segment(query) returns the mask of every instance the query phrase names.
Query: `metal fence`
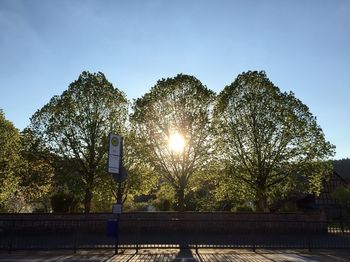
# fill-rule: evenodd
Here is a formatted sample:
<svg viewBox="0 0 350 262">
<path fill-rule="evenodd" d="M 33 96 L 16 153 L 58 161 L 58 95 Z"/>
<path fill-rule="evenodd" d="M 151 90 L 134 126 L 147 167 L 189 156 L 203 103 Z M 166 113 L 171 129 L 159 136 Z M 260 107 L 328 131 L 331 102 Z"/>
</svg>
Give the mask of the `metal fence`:
<svg viewBox="0 0 350 262">
<path fill-rule="evenodd" d="M 198 248 L 272 248 L 321 249 L 340 248 L 350 248 L 350 222 L 346 221 L 265 221 L 202 220 L 166 219 L 129 219 L 120 221 L 119 243 L 121 248 Z M 79 249 L 106 249 L 115 247 L 115 238 L 107 235 L 107 221 L 103 219 L 85 219 L 81 220 L 71 219 L 0 219 L 0 249 L 9 251 L 16 250 L 38 250 L 71 249 L 75 251 Z"/>
</svg>

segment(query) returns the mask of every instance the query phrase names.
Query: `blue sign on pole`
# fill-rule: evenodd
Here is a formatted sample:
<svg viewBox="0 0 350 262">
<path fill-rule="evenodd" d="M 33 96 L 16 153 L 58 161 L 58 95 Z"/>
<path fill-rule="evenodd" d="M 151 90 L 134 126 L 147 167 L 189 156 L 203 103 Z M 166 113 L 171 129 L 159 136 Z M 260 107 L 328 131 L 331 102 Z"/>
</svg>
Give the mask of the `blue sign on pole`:
<svg viewBox="0 0 350 262">
<path fill-rule="evenodd" d="M 116 237 L 116 235 L 117 229 L 116 231 L 117 225 L 117 220 L 115 219 L 109 219 L 107 222 L 107 236 L 114 237 Z"/>
</svg>

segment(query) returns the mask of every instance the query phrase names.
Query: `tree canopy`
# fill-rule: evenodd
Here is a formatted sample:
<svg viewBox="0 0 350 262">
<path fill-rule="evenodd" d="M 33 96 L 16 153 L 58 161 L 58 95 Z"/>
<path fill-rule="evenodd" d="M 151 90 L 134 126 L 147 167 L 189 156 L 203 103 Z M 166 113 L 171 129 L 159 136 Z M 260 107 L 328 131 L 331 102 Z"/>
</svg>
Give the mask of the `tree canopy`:
<svg viewBox="0 0 350 262">
<path fill-rule="evenodd" d="M 265 72 L 249 71 L 240 75 L 217 95 L 193 76 L 180 74 L 172 78 L 161 79 L 143 96 L 135 100 L 130 108 L 125 95 L 111 84 L 101 72 L 97 73 L 84 72 L 60 95 L 55 96 L 32 116 L 30 125 L 20 133 L 0 110 L 0 211 L 18 212 L 31 211 L 78 212 L 84 207 L 84 212 L 109 211 L 116 197 L 116 184 L 111 175 L 107 173 L 107 135 L 111 131 L 124 137 L 123 164 L 128 173 L 127 179 L 122 183 L 123 201 L 127 210 L 145 210 L 149 208 L 161 210 L 232 211 L 247 210 L 274 211 L 287 206 L 287 202 L 294 202 L 309 193 L 317 194 L 321 191 L 322 180 L 331 174 L 331 163 L 328 159 L 334 155 L 334 146 L 326 140 L 322 130 L 307 106 L 300 101 L 292 92 L 283 92 L 268 79 Z M 335 170 L 347 170 L 348 159 L 335 162 Z"/>
<path fill-rule="evenodd" d="M 0 189 L 0 209 L 6 209 L 6 203 L 19 187 L 20 178 L 19 177 L 17 171 L 21 164 L 21 145 L 20 134 L 18 130 L 14 127 L 13 123 L 6 119 L 4 113 L 0 108 Z"/>
<path fill-rule="evenodd" d="M 319 192 L 322 179 L 330 168 L 326 160 L 334 154 L 333 146 L 327 142 L 321 129 L 317 124 L 316 119 L 305 105 L 291 93 L 282 92 L 269 80 L 264 72 L 251 71 L 240 74 L 233 83 L 225 87 L 223 91 L 219 94 L 215 108 L 216 137 L 222 159 L 229 174 L 234 178 L 235 182 L 248 189 L 247 194 L 252 194 L 258 211 L 267 211 L 269 204 L 276 198 L 287 197 L 290 192 L 297 189 L 312 192 Z"/>
<path fill-rule="evenodd" d="M 20 184 L 22 197 L 25 198 L 25 202 L 33 204 L 38 203 L 42 205 L 43 210 L 48 211 L 49 209 L 49 196 L 53 188 L 54 165 L 55 157 L 41 142 L 29 129 L 25 129 L 21 132 L 22 162 L 22 167 L 19 173 L 20 173 L 21 179 Z"/>
<path fill-rule="evenodd" d="M 143 97 L 136 100 L 133 107 L 133 112 L 131 116 L 132 127 L 135 134 L 136 138 L 140 145 L 139 155 L 152 167 L 154 171 L 162 176 L 162 181 L 169 183 L 175 192 L 178 210 L 182 211 L 185 207 L 184 199 L 189 181 L 195 172 L 203 171 L 211 155 L 211 107 L 215 97 L 213 92 L 208 89 L 198 80 L 192 76 L 180 74 L 173 78 L 162 79 L 147 93 Z M 173 142 L 173 146 L 168 144 Z"/>
<path fill-rule="evenodd" d="M 124 94 L 113 86 L 102 73 L 96 73 L 82 72 L 78 79 L 69 85 L 69 88 L 59 96 L 54 96 L 49 103 L 35 113 L 31 119 L 30 129 L 45 145 L 52 152 L 65 159 L 76 161 L 76 171 L 83 183 L 85 192 L 84 201 L 85 212 L 89 212 L 94 187 L 105 173 L 107 137 L 109 131 L 112 130 L 120 134 L 124 134 L 127 117 L 128 102 Z"/>
</svg>

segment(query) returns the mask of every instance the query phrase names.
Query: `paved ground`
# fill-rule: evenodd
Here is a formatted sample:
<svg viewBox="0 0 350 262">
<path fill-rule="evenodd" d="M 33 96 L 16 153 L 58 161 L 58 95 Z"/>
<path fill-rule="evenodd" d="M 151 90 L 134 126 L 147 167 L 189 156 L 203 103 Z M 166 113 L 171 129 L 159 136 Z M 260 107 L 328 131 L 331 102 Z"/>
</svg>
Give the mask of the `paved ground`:
<svg viewBox="0 0 350 262">
<path fill-rule="evenodd" d="M 341 261 L 350 261 L 350 250 L 317 250 L 310 252 L 303 250 L 256 250 L 256 252 L 241 249 L 237 250 L 200 249 L 198 253 L 193 250 L 178 250 L 174 249 L 164 250 L 153 249 L 151 250 L 141 250 L 137 253 L 132 250 L 122 251 L 122 254 L 114 255 L 113 250 L 81 251 L 75 254 L 70 251 L 42 251 L 38 252 L 34 251 L 17 251 L 10 254 L 3 252 L 0 253 L 0 262 L 22 261 L 34 262 L 45 261 L 58 261 L 81 262 L 85 261 L 90 262 L 137 262 L 141 261 L 166 262 L 170 261 L 179 262 L 213 262 L 230 261 L 277 262 L 282 261 L 286 262 L 305 261 L 319 261 L 324 262 Z"/>
</svg>

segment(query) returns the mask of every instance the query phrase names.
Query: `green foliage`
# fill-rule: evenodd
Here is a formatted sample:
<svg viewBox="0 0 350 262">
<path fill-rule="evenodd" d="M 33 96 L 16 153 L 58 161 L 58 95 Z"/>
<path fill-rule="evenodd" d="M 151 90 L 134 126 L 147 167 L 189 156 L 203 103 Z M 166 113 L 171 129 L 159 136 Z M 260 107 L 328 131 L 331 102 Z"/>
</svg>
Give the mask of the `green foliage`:
<svg viewBox="0 0 350 262">
<path fill-rule="evenodd" d="M 253 212 L 253 208 L 250 206 L 242 204 L 243 205 L 240 205 L 236 206 L 235 211 L 238 212 Z"/>
<path fill-rule="evenodd" d="M 124 137 L 124 150 L 123 163 L 129 173 L 126 181 L 122 183 L 124 211 L 146 210 L 150 205 L 161 211 L 183 210 L 206 211 L 233 211 L 242 212 L 275 210 L 284 206 L 285 210 L 295 210 L 295 199 L 306 193 L 320 193 L 322 179 L 333 169 L 329 159 L 334 153 L 334 147 L 326 141 L 321 129 L 307 107 L 291 93 L 282 92 L 269 80 L 264 72 L 249 72 L 240 75 L 217 96 L 193 76 L 180 74 L 173 78 L 161 79 L 142 97 L 134 101 L 129 126 L 128 119 L 128 102 L 124 94 L 114 87 L 102 73 L 83 72 L 60 96 L 55 96 L 32 116 L 30 126 L 20 134 L 10 121 L 6 120 L 1 110 L 0 115 L 0 211 L 22 212 L 29 205 L 48 212 L 51 203 L 54 212 L 74 212 L 82 210 L 83 204 L 85 212 L 110 212 L 112 203 L 116 201 L 116 184 L 111 175 L 106 172 L 107 136 L 111 130 Z M 169 148 L 169 139 L 173 133 L 178 133 L 185 139 L 185 146 L 182 151 L 177 152 Z M 349 203 L 348 187 L 333 193 L 334 198 L 340 203 Z M 346 164 L 348 159 L 335 164 Z"/>
<path fill-rule="evenodd" d="M 20 185 L 23 196 L 26 200 L 26 204 L 35 204 L 41 206 L 42 209 L 48 212 L 49 208 L 49 201 L 50 195 L 53 189 L 54 164 L 55 157 L 46 149 L 29 129 L 25 129 L 21 134 L 22 148 L 22 166 L 20 174 L 21 178 Z"/>
<path fill-rule="evenodd" d="M 1 198 L 0 202 L 3 210 L 11 212 L 28 212 L 34 204 L 40 204 L 45 211 L 49 211 L 49 198 L 52 188 L 53 167 L 52 166 L 52 156 L 44 149 L 40 143 L 28 129 L 25 130 L 20 134 L 10 121 L 5 120 L 1 112 L 0 121 L 1 136 L 0 143 L 0 163 L 1 169 L 0 173 L 1 189 Z"/>
<path fill-rule="evenodd" d="M 189 181 L 194 173 L 204 169 L 210 158 L 211 140 L 211 132 L 210 128 L 211 114 L 210 110 L 214 99 L 214 93 L 208 89 L 198 80 L 192 76 L 179 74 L 175 77 L 161 80 L 147 93 L 143 97 L 136 100 L 133 106 L 133 113 L 131 117 L 132 128 L 139 145 L 137 153 L 141 157 L 148 163 L 155 173 L 159 174 L 174 189 L 178 206 L 177 210 L 184 210 L 185 206 L 185 194 Z M 168 144 L 170 134 L 178 132 L 184 137 L 186 145 L 182 153 L 178 154 L 169 149 Z"/>
<path fill-rule="evenodd" d="M 134 197 L 141 195 L 152 195 L 158 186 L 159 175 L 155 172 L 149 164 L 142 156 L 139 152 L 142 152 L 143 148 L 141 147 L 143 146 L 135 135 L 135 132 L 129 132 L 127 137 L 124 140 L 123 164 L 126 168 L 128 172 L 127 180 L 123 184 L 123 191 L 124 197 L 123 201 L 133 201 Z"/>
<path fill-rule="evenodd" d="M 171 203 L 172 203 L 171 200 L 162 198 L 158 199 L 156 199 L 158 200 L 154 202 L 154 204 L 157 209 L 157 210 L 162 211 L 170 211 L 172 210 Z"/>
<path fill-rule="evenodd" d="M 83 72 L 76 81 L 70 84 L 69 88 L 59 96 L 54 96 L 49 103 L 32 115 L 30 129 L 51 152 L 56 154 L 61 158 L 67 161 L 72 161 L 75 163 L 73 176 L 78 176 L 83 186 L 85 213 L 90 211 L 94 188 L 99 181 L 98 177 L 105 175 L 107 146 L 107 136 L 110 130 L 122 135 L 125 135 L 125 126 L 127 118 L 127 110 L 128 104 L 124 94 L 114 87 L 105 77 L 102 73 L 95 73 Z"/>
<path fill-rule="evenodd" d="M 52 195 L 51 200 L 51 206 L 54 213 L 61 213 L 76 212 L 77 210 L 78 205 L 78 201 L 73 194 L 66 191 L 58 191 L 56 194 Z"/>
<path fill-rule="evenodd" d="M 75 195 L 75 197 L 83 201 L 85 191 L 84 188 L 84 182 L 77 168 L 79 165 L 79 161 L 76 159 L 69 159 L 61 157 L 55 155 L 53 163 L 54 171 L 53 186 L 55 190 L 59 190 L 63 189 Z"/>
<path fill-rule="evenodd" d="M 19 132 L 10 121 L 5 119 L 5 116 L 2 110 L 0 110 L 0 189 L 0 210 L 11 210 L 8 201 L 12 195 L 19 189 L 20 176 L 19 178 L 18 172 L 21 164 L 21 143 L 20 136 Z"/>
<path fill-rule="evenodd" d="M 199 211 L 222 211 L 223 204 L 217 196 L 218 183 L 219 181 L 217 178 L 220 176 L 214 166 L 208 165 L 205 170 L 199 172 L 195 172 L 188 186 L 185 200 L 186 206 L 188 210 Z"/>
<path fill-rule="evenodd" d="M 159 185 L 159 189 L 156 193 L 156 198 L 152 203 L 156 208 L 157 210 L 162 211 L 173 211 L 177 208 L 176 202 L 174 188 L 168 184 L 167 183 L 163 183 Z"/>
<path fill-rule="evenodd" d="M 268 210 L 268 205 L 274 201 L 274 192 L 279 191 L 279 194 L 288 194 L 294 188 L 299 188 L 303 191 L 319 192 L 322 179 L 326 173 L 330 171 L 330 165 L 326 160 L 334 154 L 333 146 L 325 140 L 323 132 L 316 122 L 316 118 L 310 113 L 308 107 L 295 97 L 293 93 L 282 93 L 266 76 L 264 72 L 249 71 L 238 76 L 236 80 L 219 94 L 215 108 L 215 124 L 218 149 L 224 164 L 237 184 L 249 189 L 256 204 L 257 210 L 264 211 Z"/>
<path fill-rule="evenodd" d="M 117 187 L 115 182 L 112 176 L 108 174 L 104 174 L 106 175 L 100 176 L 98 178 L 98 182 L 95 187 L 93 192 L 94 196 L 92 200 L 91 210 L 94 212 L 111 212 L 111 210 L 112 204 L 116 203 L 116 197 L 115 192 Z"/>
<path fill-rule="evenodd" d="M 217 185 L 214 190 L 214 195 L 213 199 L 217 201 L 219 205 L 218 210 L 222 211 L 226 211 L 235 210 L 236 207 L 242 205 L 246 202 L 250 202 L 254 199 L 254 195 L 252 191 L 247 184 L 238 182 L 233 173 L 228 170 L 224 170 L 216 175 Z"/>
</svg>

